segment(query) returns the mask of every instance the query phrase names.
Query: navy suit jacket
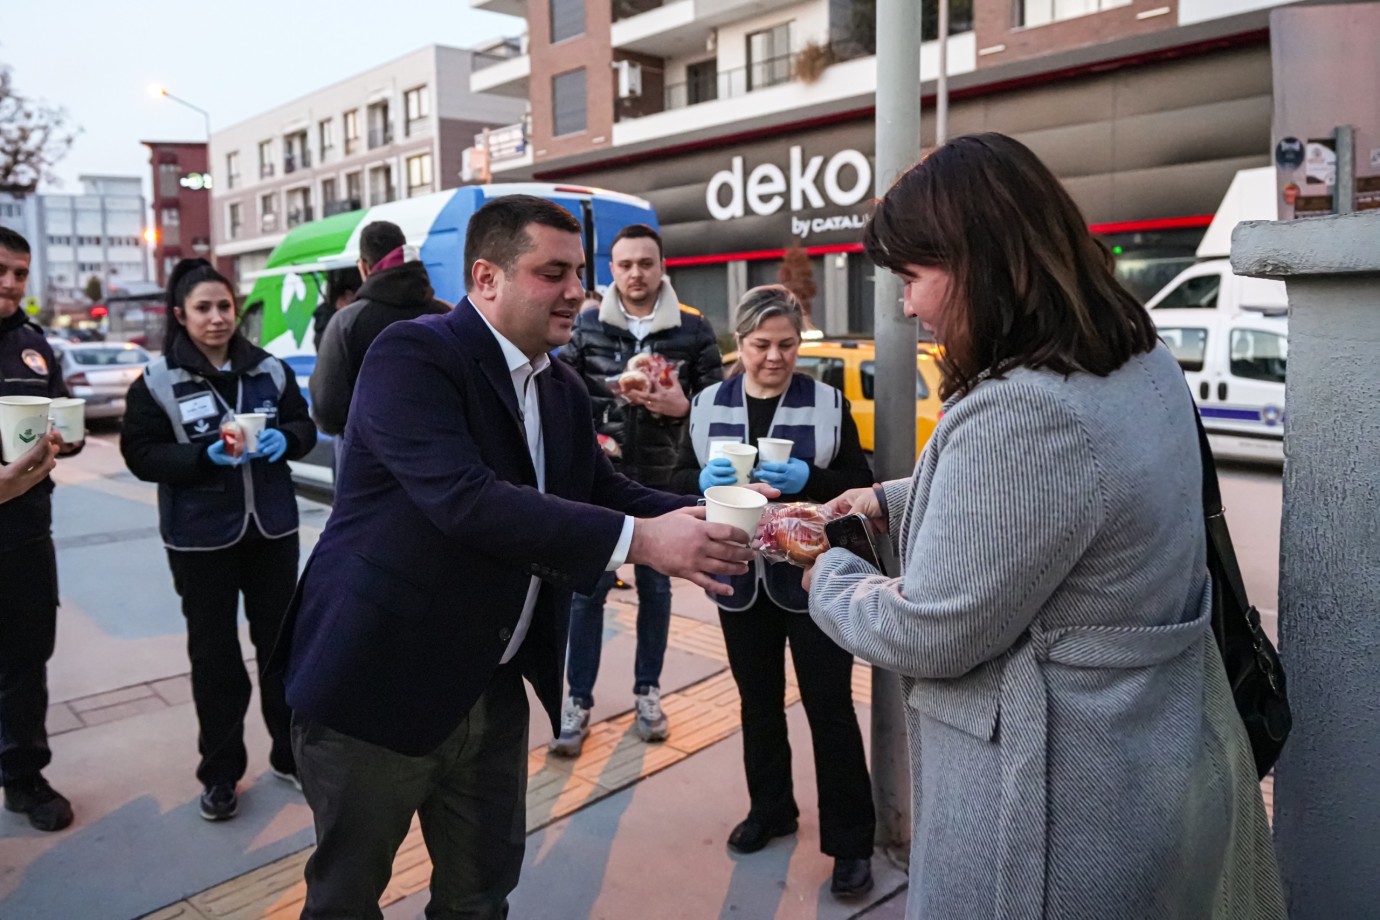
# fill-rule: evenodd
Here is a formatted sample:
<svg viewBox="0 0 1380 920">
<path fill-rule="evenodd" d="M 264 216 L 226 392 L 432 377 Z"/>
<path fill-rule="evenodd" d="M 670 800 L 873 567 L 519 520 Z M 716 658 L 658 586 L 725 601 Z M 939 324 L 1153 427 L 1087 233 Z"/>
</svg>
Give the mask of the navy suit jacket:
<svg viewBox="0 0 1380 920">
<path fill-rule="evenodd" d="M 515 660 L 532 683 L 554 726 L 558 723 L 571 592 L 589 593 L 609 562 L 626 515 L 653 517 L 694 501 L 647 488 L 616 473 L 597 443 L 586 388 L 574 370 L 557 360 L 537 380 L 546 455 L 546 493 L 538 491 L 511 376 L 496 338 L 467 299 L 451 313 L 391 324 L 367 352 L 353 396 L 332 515 L 303 572 L 274 658 L 285 670 L 288 703 L 295 711 L 353 737 L 415 757 L 433 750 L 455 731 L 487 686 L 516 627 L 533 574 L 543 579 L 530 628 Z"/>
</svg>

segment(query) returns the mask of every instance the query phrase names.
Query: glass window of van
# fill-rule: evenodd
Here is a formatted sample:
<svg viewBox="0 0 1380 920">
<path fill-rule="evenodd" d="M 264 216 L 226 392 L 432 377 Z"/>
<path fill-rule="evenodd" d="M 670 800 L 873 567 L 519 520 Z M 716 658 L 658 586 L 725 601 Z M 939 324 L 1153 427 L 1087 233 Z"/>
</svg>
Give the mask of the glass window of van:
<svg viewBox="0 0 1380 920">
<path fill-rule="evenodd" d="M 1217 273 L 1197 276 L 1186 279 L 1169 293 L 1163 300 L 1156 305 L 1154 309 L 1216 308 L 1221 282 L 1221 276 Z"/>
<path fill-rule="evenodd" d="M 1249 379 L 1285 383 L 1287 359 L 1287 340 L 1285 336 L 1261 330 L 1238 329 L 1232 331 L 1230 341 L 1230 371 L 1233 376 Z"/>
<path fill-rule="evenodd" d="M 862 397 L 867 400 L 875 400 L 875 361 L 863 361 L 860 366 Z M 930 391 L 925 381 L 917 370 L 916 384 L 916 400 L 923 400 L 930 398 Z"/>
<path fill-rule="evenodd" d="M 1208 334 L 1208 330 L 1200 328 L 1166 328 L 1162 327 L 1157 330 L 1160 336 L 1185 372 L 1198 372 L 1203 370 Z"/>
<path fill-rule="evenodd" d="M 842 391 L 844 387 L 844 360 L 836 358 L 818 358 L 801 356 L 797 359 L 796 372 L 812 377 L 818 381 Z"/>
</svg>

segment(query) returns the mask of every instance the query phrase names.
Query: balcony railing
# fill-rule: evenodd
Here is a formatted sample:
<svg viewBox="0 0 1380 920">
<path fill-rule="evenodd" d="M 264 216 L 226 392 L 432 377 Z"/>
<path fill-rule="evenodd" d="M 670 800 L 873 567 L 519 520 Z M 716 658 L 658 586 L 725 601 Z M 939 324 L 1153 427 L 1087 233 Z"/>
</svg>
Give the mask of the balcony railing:
<svg viewBox="0 0 1380 920">
<path fill-rule="evenodd" d="M 493 48 L 474 52 L 472 56 L 471 73 L 521 56 L 523 52 L 523 42 L 521 38 L 505 39 L 504 43 Z"/>
<path fill-rule="evenodd" d="M 325 202 L 323 206 L 323 217 L 328 217 L 343 213 L 361 209 L 363 207 L 361 199 L 356 198 L 348 198 L 335 200 Z"/>
<path fill-rule="evenodd" d="M 260 163 L 260 178 L 272 178 L 275 174 L 275 168 L 273 163 L 270 162 Z"/>
<path fill-rule="evenodd" d="M 369 130 L 368 145 L 369 149 L 374 149 L 391 143 L 393 139 L 391 128 L 385 127 L 376 127 Z"/>
<path fill-rule="evenodd" d="M 371 205 L 386 203 L 396 200 L 396 188 L 391 185 L 384 187 L 375 187 L 371 189 Z"/>
<path fill-rule="evenodd" d="M 613 0 L 612 7 L 612 15 L 613 21 L 620 21 L 660 7 L 665 5 L 666 0 Z"/>
<path fill-rule="evenodd" d="M 261 232 L 267 233 L 276 232 L 278 228 L 278 215 L 275 213 L 266 213 L 261 216 Z"/>
<path fill-rule="evenodd" d="M 313 211 L 311 205 L 289 209 L 287 213 L 287 227 L 291 228 L 313 220 Z"/>
<path fill-rule="evenodd" d="M 347 137 L 345 140 L 345 156 L 351 156 L 359 152 L 361 148 L 361 139 L 358 137 Z"/>
<path fill-rule="evenodd" d="M 798 52 L 757 61 L 749 65 L 708 76 L 665 86 L 664 110 L 677 109 L 722 99 L 734 98 L 758 90 L 800 79 L 802 52 Z M 832 64 L 866 56 L 872 52 L 855 42 L 829 44 L 823 47 L 824 60 Z M 811 49 L 812 60 L 818 64 L 820 49 Z"/>
<path fill-rule="evenodd" d="M 305 169 L 311 166 L 311 158 L 309 150 L 304 149 L 299 152 L 290 152 L 284 155 L 284 174 L 290 174 L 301 168 Z"/>
</svg>

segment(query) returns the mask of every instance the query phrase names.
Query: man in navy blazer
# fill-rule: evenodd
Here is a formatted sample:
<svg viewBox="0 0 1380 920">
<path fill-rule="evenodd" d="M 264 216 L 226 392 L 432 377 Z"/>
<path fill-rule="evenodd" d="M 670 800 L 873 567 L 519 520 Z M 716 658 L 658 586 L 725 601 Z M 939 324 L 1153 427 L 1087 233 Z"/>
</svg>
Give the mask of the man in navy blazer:
<svg viewBox="0 0 1380 920">
<path fill-rule="evenodd" d="M 581 226 L 563 207 L 531 196 L 507 196 L 485 205 L 470 220 L 465 245 L 468 297 L 450 313 L 391 325 L 367 353 L 352 404 L 333 512 L 303 574 L 276 657 L 286 659 L 287 698 L 294 711 L 293 738 L 304 793 L 314 815 L 318 846 L 306 868 L 308 891 L 302 918 L 382 917 L 377 903 L 390 879 L 392 860 L 416 813 L 434 865 L 428 917 L 503 917 L 523 859 L 528 711 L 522 676 L 527 676 L 555 727 L 560 709 L 569 602 L 572 591 L 590 592 L 602 573 L 626 561 L 641 563 L 716 590 L 712 575 L 746 571 L 746 533 L 707 522 L 692 500 L 643 487 L 615 473 L 597 444 L 586 390 L 577 374 L 548 354 L 568 341 L 583 299 Z"/>
</svg>

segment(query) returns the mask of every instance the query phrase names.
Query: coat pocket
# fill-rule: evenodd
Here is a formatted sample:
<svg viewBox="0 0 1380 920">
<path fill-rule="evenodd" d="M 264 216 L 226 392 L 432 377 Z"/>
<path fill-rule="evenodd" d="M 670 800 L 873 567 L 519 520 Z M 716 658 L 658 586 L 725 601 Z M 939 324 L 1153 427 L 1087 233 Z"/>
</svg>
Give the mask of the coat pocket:
<svg viewBox="0 0 1380 920">
<path fill-rule="evenodd" d="M 993 660 L 957 680 L 915 679 L 907 697 L 907 705 L 924 715 L 949 726 L 986 741 L 996 741 L 1000 710 L 1000 691 L 1003 662 Z"/>
<path fill-rule="evenodd" d="M 354 555 L 355 566 L 348 579 L 349 588 L 360 597 L 370 602 L 383 611 L 411 619 L 421 619 L 429 609 L 434 592 L 433 588 L 422 585 L 357 551 Z"/>
</svg>

